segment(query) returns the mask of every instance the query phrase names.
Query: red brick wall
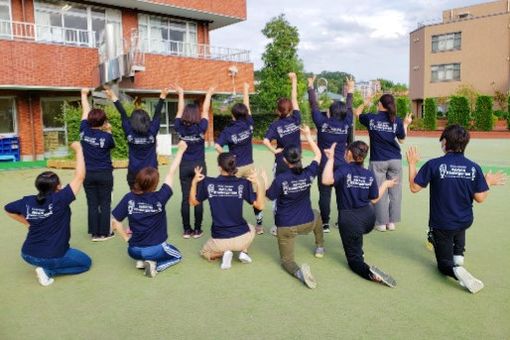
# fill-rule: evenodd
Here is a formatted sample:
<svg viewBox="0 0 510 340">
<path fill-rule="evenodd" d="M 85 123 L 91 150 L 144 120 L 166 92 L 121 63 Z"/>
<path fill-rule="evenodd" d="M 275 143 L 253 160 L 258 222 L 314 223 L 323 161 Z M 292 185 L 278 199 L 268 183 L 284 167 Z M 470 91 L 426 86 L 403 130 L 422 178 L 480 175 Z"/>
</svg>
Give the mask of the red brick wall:
<svg viewBox="0 0 510 340">
<path fill-rule="evenodd" d="M 32 158 L 35 150 L 36 157 L 44 154 L 44 149 L 43 130 L 41 109 L 39 97 L 35 95 L 31 95 L 32 99 L 30 105 L 29 95 L 25 93 L 18 93 L 16 100 L 17 119 L 18 129 L 18 135 L 20 139 L 20 150 L 22 158 Z M 33 121 L 33 132 L 32 129 L 32 125 L 30 115 L 30 106 L 31 106 Z"/>
<path fill-rule="evenodd" d="M 169 5 L 179 7 L 214 13 L 246 19 L 246 0 L 153 0 L 149 2 Z"/>
<path fill-rule="evenodd" d="M 122 18 L 123 36 L 126 41 L 130 41 L 131 33 L 132 29 L 138 29 L 138 19 L 137 12 L 133 10 L 126 9 L 122 9 Z"/>
<path fill-rule="evenodd" d="M 31 23 L 35 22 L 34 13 L 33 0 L 25 0 L 23 5 L 22 0 L 11 0 L 11 5 L 12 21 L 28 22 L 32 22 Z M 23 7 L 24 5 L 24 14 L 23 11 Z"/>
</svg>

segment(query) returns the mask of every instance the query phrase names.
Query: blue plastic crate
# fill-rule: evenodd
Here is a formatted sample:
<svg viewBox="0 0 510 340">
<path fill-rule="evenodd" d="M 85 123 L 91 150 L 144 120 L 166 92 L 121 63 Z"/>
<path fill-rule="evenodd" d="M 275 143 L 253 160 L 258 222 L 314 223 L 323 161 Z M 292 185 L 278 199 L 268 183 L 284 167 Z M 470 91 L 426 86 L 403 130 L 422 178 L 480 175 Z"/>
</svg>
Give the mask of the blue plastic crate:
<svg viewBox="0 0 510 340">
<path fill-rule="evenodd" d="M 0 161 L 20 161 L 20 152 L 19 137 L 0 137 Z"/>
</svg>

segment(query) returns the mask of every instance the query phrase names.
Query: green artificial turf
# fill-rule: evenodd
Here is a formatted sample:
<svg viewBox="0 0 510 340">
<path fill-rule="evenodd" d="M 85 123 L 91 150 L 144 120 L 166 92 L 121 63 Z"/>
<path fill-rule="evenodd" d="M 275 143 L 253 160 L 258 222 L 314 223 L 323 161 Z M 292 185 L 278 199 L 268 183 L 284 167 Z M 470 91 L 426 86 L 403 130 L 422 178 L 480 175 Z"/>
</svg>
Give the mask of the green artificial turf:
<svg viewBox="0 0 510 340">
<path fill-rule="evenodd" d="M 510 186 L 493 188 L 486 203 L 475 206 L 475 223 L 467 234 L 466 267 L 487 286 L 477 295 L 470 294 L 453 281 L 440 275 L 435 266 L 434 254 L 425 248 L 428 213 L 428 190 L 412 196 L 407 187 L 407 171 L 405 171 L 402 221 L 395 232 L 382 233 L 375 231 L 366 236 L 364 244 L 366 261 L 392 274 L 399 284 L 394 290 L 359 278 L 348 269 L 336 228 L 326 235 L 326 256 L 322 259 L 313 258 L 313 235 L 299 237 L 296 244 L 297 263 L 309 263 L 318 282 L 318 288 L 310 291 L 280 268 L 276 239 L 267 232 L 272 221 L 270 202 L 265 207 L 266 234 L 257 236 L 250 250 L 254 262 L 248 266 L 234 260 L 232 269 L 225 271 L 219 270 L 219 263 L 210 263 L 199 257 L 198 252 L 208 236 L 211 221 L 209 207 L 206 202 L 204 227 L 206 236 L 198 240 L 185 240 L 181 238 L 179 182 L 175 180 L 174 195 L 167 206 L 169 241 L 183 251 L 183 262 L 161 273 L 154 279 L 145 278 L 127 255 L 125 243 L 118 238 L 102 243 L 92 243 L 86 233 L 86 200 L 82 190 L 73 206 L 71 245 L 88 253 L 94 259 L 90 272 L 78 276 L 57 277 L 51 287 L 41 287 L 37 282 L 33 268 L 20 258 L 19 253 L 26 232 L 22 226 L 8 219 L 3 213 L 0 217 L 0 339 L 317 339 L 353 339 L 364 338 L 397 339 L 474 338 L 501 339 L 510 338 L 510 249 L 510 211 L 508 203 Z M 498 169 L 510 174 L 510 140 L 472 140 L 468 147 L 467 156 L 483 165 L 484 169 Z M 1 204 L 5 204 L 22 196 L 34 193 L 33 182 L 40 169 L 0 172 Z M 424 160 L 441 155 L 440 145 L 436 139 L 410 138 L 407 145 L 418 145 Z M 126 192 L 125 170 L 117 170 L 115 174 L 115 188 L 113 202 L 117 203 Z M 255 154 L 256 164 L 270 170 L 273 156 L 257 146 Z M 217 174 L 214 153 L 207 153 L 209 174 Z M 73 171 L 58 170 L 63 182 L 68 183 Z M 254 223 L 252 208 L 245 206 L 245 218 Z M 313 206 L 317 208 L 318 191 L 313 186 Z M 336 220 L 336 209 L 332 209 L 332 221 Z M 160 169 L 164 174 L 169 167 Z"/>
</svg>

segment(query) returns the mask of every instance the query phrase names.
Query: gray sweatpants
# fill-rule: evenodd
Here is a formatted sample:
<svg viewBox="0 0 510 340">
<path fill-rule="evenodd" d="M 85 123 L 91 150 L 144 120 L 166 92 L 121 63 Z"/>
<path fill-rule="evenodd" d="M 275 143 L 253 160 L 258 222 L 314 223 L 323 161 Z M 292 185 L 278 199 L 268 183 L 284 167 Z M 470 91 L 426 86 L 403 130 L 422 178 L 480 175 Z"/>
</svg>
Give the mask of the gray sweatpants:
<svg viewBox="0 0 510 340">
<path fill-rule="evenodd" d="M 388 179 L 392 179 L 396 178 L 399 184 L 388 190 L 375 206 L 376 221 L 376 225 L 385 225 L 389 223 L 398 223 L 401 219 L 402 185 L 402 160 L 398 159 L 385 161 L 374 161 L 369 163 L 369 169 L 374 173 L 378 186 L 382 185 L 383 182 Z"/>
</svg>

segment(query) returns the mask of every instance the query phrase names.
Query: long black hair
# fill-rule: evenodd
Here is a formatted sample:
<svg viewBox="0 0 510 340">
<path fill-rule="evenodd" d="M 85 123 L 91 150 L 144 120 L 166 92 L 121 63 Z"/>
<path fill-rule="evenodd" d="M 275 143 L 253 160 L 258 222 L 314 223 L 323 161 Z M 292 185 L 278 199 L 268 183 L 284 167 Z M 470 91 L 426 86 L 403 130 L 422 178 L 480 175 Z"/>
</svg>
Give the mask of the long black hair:
<svg viewBox="0 0 510 340">
<path fill-rule="evenodd" d="M 236 157 L 233 153 L 225 152 L 218 155 L 218 164 L 223 171 L 227 172 L 230 176 L 234 176 L 237 172 L 238 171 L 237 166 Z"/>
<path fill-rule="evenodd" d="M 144 110 L 141 109 L 137 109 L 132 112 L 130 119 L 131 126 L 136 133 L 143 135 L 147 135 L 149 131 L 151 123 L 151 119 L 148 113 Z"/>
<path fill-rule="evenodd" d="M 395 123 L 396 119 L 396 108 L 394 96 L 390 94 L 385 94 L 381 96 L 380 100 L 379 100 L 382 105 L 387 111 L 388 117 L 391 123 Z"/>
<path fill-rule="evenodd" d="M 296 174 L 300 175 L 303 171 L 302 158 L 301 149 L 298 147 L 294 145 L 290 145 L 284 148 L 283 155 L 285 159 L 291 166 L 291 171 Z"/>
<path fill-rule="evenodd" d="M 45 201 L 47 196 L 57 191 L 58 187 L 60 184 L 60 180 L 57 174 L 51 171 L 47 171 L 42 173 L 38 175 L 35 181 L 35 186 L 38 192 L 36 199 L 39 204 L 43 204 Z"/>
<path fill-rule="evenodd" d="M 341 101 L 337 101 L 335 100 L 330 106 L 329 110 L 330 114 L 330 116 L 339 120 L 342 121 L 346 118 L 347 114 L 347 105 Z"/>
<path fill-rule="evenodd" d="M 361 141 L 353 141 L 346 149 L 352 153 L 352 155 L 354 163 L 359 165 L 363 165 L 365 159 L 368 153 L 369 149 L 369 147 L 365 142 Z"/>
</svg>

